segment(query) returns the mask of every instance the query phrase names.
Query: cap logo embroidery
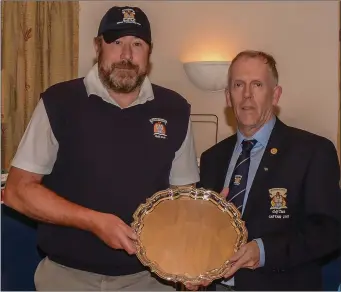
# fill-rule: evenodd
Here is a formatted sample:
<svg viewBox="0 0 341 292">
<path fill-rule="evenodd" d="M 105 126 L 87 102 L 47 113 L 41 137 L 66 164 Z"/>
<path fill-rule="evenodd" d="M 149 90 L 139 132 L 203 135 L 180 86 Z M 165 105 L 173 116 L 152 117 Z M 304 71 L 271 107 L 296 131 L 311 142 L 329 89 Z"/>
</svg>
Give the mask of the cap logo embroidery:
<svg viewBox="0 0 341 292">
<path fill-rule="evenodd" d="M 136 22 L 135 15 L 135 11 L 133 9 L 129 8 L 122 10 L 123 18 L 121 22 L 117 22 L 117 24 L 126 23 L 131 23 L 139 25 L 141 25 L 141 24 Z"/>
<path fill-rule="evenodd" d="M 166 132 L 166 128 L 167 120 L 166 120 L 159 118 L 153 118 L 149 120 L 153 125 L 153 134 L 156 138 L 165 139 L 166 139 L 167 135 Z"/>
</svg>

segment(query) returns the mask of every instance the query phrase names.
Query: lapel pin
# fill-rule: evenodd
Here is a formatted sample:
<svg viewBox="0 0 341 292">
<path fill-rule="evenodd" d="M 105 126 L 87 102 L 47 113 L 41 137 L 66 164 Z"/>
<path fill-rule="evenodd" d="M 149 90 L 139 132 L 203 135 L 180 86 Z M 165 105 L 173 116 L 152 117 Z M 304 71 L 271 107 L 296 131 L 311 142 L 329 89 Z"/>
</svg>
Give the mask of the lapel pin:
<svg viewBox="0 0 341 292">
<path fill-rule="evenodd" d="M 272 148 L 270 151 L 270 153 L 274 155 L 277 154 L 278 150 L 277 148 Z"/>
<path fill-rule="evenodd" d="M 263 170 L 268 171 L 268 168 L 266 167 L 263 168 L 265 169 Z"/>
</svg>

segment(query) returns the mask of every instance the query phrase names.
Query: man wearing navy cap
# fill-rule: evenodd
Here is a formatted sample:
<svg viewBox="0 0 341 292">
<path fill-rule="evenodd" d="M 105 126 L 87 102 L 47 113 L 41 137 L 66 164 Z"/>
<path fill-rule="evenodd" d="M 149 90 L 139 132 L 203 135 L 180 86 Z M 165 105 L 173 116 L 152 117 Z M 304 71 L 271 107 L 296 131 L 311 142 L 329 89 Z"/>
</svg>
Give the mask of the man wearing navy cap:
<svg viewBox="0 0 341 292">
<path fill-rule="evenodd" d="M 12 163 L 4 196 L 5 204 L 38 221 L 38 246 L 46 255 L 37 268 L 35 280 L 37 290 L 122 290 L 149 291 L 174 290 L 173 286 L 158 279 L 143 267 L 135 255 L 135 245 L 136 235 L 130 226 L 133 220 L 132 216 L 138 206 L 154 193 L 172 186 L 195 184 L 199 179 L 190 120 L 190 106 L 185 99 L 174 91 L 152 84 L 147 76 L 152 45 L 150 25 L 147 17 L 142 10 L 136 7 L 113 7 L 106 13 L 101 22 L 94 43 L 98 61 L 85 77 L 57 84 L 43 92 Z"/>
</svg>

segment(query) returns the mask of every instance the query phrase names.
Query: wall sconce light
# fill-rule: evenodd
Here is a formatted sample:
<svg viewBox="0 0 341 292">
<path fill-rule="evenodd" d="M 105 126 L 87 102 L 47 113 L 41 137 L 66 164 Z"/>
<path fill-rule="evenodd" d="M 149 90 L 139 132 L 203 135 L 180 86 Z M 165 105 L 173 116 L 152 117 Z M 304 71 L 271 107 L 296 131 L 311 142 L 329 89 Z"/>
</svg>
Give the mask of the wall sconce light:
<svg viewBox="0 0 341 292">
<path fill-rule="evenodd" d="M 212 92 L 224 91 L 227 86 L 227 75 L 229 67 L 231 62 L 227 61 L 197 61 L 195 62 L 187 62 L 183 64 L 186 73 L 190 81 L 197 87 L 202 90 Z"/>
</svg>

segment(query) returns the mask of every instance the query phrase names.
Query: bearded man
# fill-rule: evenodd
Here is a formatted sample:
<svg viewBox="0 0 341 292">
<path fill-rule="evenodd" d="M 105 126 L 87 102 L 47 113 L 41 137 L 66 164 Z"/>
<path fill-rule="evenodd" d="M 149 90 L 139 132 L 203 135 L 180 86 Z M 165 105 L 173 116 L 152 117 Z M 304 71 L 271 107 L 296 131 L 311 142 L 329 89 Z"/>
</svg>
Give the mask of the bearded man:
<svg viewBox="0 0 341 292">
<path fill-rule="evenodd" d="M 190 120 L 190 106 L 185 99 L 174 91 L 152 84 L 147 76 L 152 45 L 150 24 L 144 12 L 138 7 L 111 7 L 104 16 L 99 26 L 98 33 L 94 40 L 97 62 L 85 77 L 57 84 L 43 92 L 12 162 L 3 199 L 5 204 L 38 221 L 38 246 L 46 256 L 38 265 L 35 275 L 36 290 L 112 290 L 148 291 L 175 290 L 172 285 L 154 277 L 143 267 L 134 254 L 136 235 L 130 226 L 134 211 L 154 193 L 172 186 L 182 186 L 197 183 L 199 177 Z"/>
</svg>

